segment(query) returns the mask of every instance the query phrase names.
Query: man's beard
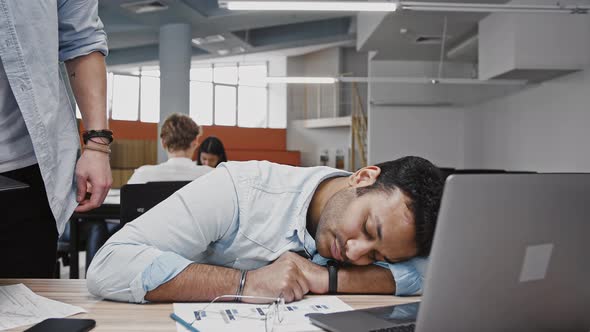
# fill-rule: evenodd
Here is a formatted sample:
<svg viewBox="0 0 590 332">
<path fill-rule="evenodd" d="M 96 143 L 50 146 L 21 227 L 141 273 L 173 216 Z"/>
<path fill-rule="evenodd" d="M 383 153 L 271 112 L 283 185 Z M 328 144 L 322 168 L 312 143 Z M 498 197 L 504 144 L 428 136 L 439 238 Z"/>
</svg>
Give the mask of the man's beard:
<svg viewBox="0 0 590 332">
<path fill-rule="evenodd" d="M 324 253 L 320 252 L 321 255 L 325 257 L 325 254 L 330 252 L 330 245 L 327 243 L 327 248 L 320 248 L 325 242 L 327 237 L 327 233 L 331 231 L 336 237 L 336 227 L 342 220 L 346 210 L 346 208 L 354 198 L 356 198 L 356 188 L 349 188 L 340 190 L 329 199 L 320 216 L 316 231 L 313 236 L 316 242 L 318 251 L 323 249 Z"/>
</svg>

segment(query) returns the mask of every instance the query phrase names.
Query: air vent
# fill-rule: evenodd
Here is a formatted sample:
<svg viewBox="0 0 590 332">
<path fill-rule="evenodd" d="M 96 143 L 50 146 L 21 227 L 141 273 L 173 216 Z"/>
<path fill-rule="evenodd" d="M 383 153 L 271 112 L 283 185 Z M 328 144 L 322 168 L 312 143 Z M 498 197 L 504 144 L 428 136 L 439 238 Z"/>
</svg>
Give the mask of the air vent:
<svg viewBox="0 0 590 332">
<path fill-rule="evenodd" d="M 168 5 L 160 1 L 149 0 L 147 1 L 142 1 L 132 2 L 121 4 L 121 7 L 137 14 L 141 14 L 154 12 L 166 10 L 168 9 Z"/>
<path fill-rule="evenodd" d="M 417 44 L 422 45 L 426 45 L 441 44 L 443 39 L 442 36 L 433 36 L 421 35 L 423 36 L 418 36 L 414 39 L 414 43 Z M 447 39 L 448 41 L 448 36 Z"/>
</svg>

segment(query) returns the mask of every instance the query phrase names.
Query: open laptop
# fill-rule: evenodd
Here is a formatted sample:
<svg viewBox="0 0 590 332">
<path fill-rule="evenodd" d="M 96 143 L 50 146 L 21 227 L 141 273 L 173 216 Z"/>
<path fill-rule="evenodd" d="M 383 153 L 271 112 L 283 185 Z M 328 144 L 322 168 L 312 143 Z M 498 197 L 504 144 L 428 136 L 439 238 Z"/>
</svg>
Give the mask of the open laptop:
<svg viewBox="0 0 590 332">
<path fill-rule="evenodd" d="M 422 299 L 415 324 L 408 308 L 417 309 L 417 304 L 404 307 L 394 306 L 328 314 L 309 314 L 311 322 L 329 331 L 415 331 L 420 332 L 443 331 L 590 331 L 590 174 L 486 174 L 482 175 L 452 175 L 446 181 Z M 399 313 L 409 313 L 405 317 Z"/>
</svg>

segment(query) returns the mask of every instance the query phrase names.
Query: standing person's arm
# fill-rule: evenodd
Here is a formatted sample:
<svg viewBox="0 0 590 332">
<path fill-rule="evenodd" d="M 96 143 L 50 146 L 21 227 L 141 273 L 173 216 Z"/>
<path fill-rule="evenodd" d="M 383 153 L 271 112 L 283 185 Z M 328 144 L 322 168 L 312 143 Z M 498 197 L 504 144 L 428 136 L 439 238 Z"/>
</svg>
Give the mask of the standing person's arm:
<svg viewBox="0 0 590 332">
<path fill-rule="evenodd" d="M 94 52 L 87 55 L 75 58 L 66 62 L 68 72 L 71 85 L 84 122 L 84 129 L 89 130 L 99 130 L 109 128 L 106 116 L 106 69 L 103 55 L 99 52 Z M 77 200 L 80 204 L 75 210 L 81 212 L 93 209 L 101 205 L 105 198 L 112 183 L 109 154 L 100 151 L 84 149 L 76 167 L 77 191 Z M 104 145 L 89 140 L 86 145 L 104 149 Z M 90 199 L 85 199 L 85 195 L 88 190 L 92 192 Z M 107 143 L 106 139 L 94 138 Z"/>
<path fill-rule="evenodd" d="M 90 1 L 58 0 L 59 37 L 59 58 L 66 63 L 69 79 L 84 122 L 85 130 L 93 130 L 108 129 L 106 110 L 106 69 L 104 58 L 108 53 L 106 36 L 102 23 L 98 17 L 98 4 L 96 0 Z M 75 210 L 80 212 L 90 210 L 101 205 L 105 198 L 112 183 L 112 179 L 108 153 L 92 150 L 84 150 L 76 166 L 77 194 L 77 200 L 80 204 Z M 87 191 L 93 192 L 90 200 L 84 198 Z M 98 143 L 88 142 L 89 146 L 95 145 L 99 148 L 105 148 Z"/>
</svg>

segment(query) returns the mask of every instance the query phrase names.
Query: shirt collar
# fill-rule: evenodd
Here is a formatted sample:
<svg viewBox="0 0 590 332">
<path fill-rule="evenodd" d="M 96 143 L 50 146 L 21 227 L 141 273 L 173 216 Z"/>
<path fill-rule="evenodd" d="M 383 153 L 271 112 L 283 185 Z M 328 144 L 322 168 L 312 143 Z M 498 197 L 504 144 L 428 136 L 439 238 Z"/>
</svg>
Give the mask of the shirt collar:
<svg viewBox="0 0 590 332">
<path fill-rule="evenodd" d="M 172 157 L 174 158 L 170 158 L 164 163 L 168 164 L 177 165 L 196 165 L 196 162 L 195 162 L 189 158 L 183 157 Z"/>
<path fill-rule="evenodd" d="M 297 213 L 294 217 L 296 221 L 291 223 L 286 237 L 290 237 L 296 234 L 301 243 L 305 245 L 307 251 L 307 242 L 309 241 L 313 242 L 313 250 L 315 253 L 315 241 L 306 229 L 307 213 L 312 198 L 315 191 L 321 182 L 329 178 L 343 176 L 348 176 L 352 173 L 345 171 L 328 167 L 321 167 L 320 165 L 319 170 L 310 180 L 310 185 L 305 186 L 301 192 L 298 204 Z"/>
</svg>

